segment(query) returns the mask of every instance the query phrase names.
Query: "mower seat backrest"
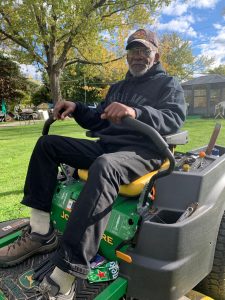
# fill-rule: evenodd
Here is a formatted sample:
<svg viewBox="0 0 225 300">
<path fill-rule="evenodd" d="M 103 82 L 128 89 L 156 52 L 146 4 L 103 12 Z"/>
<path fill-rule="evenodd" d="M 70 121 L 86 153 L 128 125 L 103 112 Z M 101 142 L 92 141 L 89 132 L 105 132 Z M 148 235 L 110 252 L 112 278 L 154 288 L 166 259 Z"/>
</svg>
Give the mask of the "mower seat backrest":
<svg viewBox="0 0 225 300">
<path fill-rule="evenodd" d="M 167 143 L 170 147 L 175 147 L 177 145 L 183 145 L 187 143 L 188 143 L 188 131 L 182 131 L 169 135 L 163 136 L 163 137 Z"/>
<path fill-rule="evenodd" d="M 159 169 L 151 172 L 137 179 L 129 184 L 125 185 L 121 185 L 119 189 L 119 194 L 125 196 L 134 197 L 139 195 L 142 191 L 145 185 L 149 182 L 153 175 L 157 173 L 160 169 L 160 171 L 168 168 L 169 166 L 169 161 L 166 159 Z M 179 132 L 175 134 L 165 136 L 164 138 L 170 147 L 171 148 L 175 148 L 173 147 L 179 144 L 179 145 L 186 144 L 188 140 L 188 136 L 187 131 L 182 131 L 184 132 Z M 88 177 L 88 170 L 79 169 L 78 172 L 80 179 L 86 181 Z"/>
</svg>

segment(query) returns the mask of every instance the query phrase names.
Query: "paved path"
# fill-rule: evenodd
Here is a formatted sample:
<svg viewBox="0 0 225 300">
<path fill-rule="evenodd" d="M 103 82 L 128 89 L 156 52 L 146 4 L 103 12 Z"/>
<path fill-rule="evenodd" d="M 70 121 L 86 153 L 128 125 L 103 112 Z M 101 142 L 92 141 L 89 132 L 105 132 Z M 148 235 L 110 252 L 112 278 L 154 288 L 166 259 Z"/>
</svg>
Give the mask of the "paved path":
<svg viewBox="0 0 225 300">
<path fill-rule="evenodd" d="M 44 120 L 35 120 L 34 123 L 31 119 L 29 123 L 29 121 L 23 121 L 7 122 L 0 122 L 0 128 L 3 127 L 11 127 L 25 125 L 33 125 L 39 123 L 44 122 Z"/>
</svg>

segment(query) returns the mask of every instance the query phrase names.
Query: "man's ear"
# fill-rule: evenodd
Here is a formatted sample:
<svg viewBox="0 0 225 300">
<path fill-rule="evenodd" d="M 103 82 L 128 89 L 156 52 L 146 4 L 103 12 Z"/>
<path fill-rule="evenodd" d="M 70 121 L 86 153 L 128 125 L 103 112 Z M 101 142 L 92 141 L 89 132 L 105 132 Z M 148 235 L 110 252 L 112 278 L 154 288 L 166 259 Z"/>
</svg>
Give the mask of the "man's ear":
<svg viewBox="0 0 225 300">
<path fill-rule="evenodd" d="M 155 54 L 155 58 L 154 61 L 156 64 L 159 60 L 160 56 L 158 52 Z"/>
</svg>

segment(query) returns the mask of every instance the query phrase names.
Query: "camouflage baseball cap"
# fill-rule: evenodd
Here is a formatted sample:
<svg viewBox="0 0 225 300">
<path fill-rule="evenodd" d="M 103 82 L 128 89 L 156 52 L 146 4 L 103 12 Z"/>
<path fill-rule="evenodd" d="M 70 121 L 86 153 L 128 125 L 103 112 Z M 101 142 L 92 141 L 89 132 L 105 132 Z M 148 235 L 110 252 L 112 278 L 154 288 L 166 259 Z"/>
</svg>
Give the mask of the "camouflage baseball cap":
<svg viewBox="0 0 225 300">
<path fill-rule="evenodd" d="M 127 43 L 126 50 L 127 50 L 135 43 L 140 43 L 147 47 L 147 48 L 151 48 L 153 46 L 157 48 L 158 48 L 159 44 L 158 39 L 156 33 L 149 30 L 141 29 L 138 30 L 130 35 L 127 41 Z"/>
</svg>

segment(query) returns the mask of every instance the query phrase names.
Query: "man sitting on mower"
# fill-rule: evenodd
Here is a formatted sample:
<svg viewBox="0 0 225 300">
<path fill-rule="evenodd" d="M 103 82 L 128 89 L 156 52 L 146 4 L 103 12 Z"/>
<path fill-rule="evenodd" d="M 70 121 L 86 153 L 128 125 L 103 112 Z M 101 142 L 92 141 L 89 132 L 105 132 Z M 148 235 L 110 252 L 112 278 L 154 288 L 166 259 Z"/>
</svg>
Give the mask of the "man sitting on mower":
<svg viewBox="0 0 225 300">
<path fill-rule="evenodd" d="M 57 103 L 54 110 L 54 118 L 62 120 L 71 113 L 78 124 L 84 128 L 92 131 L 99 139 L 94 141 L 53 135 L 41 137 L 34 148 L 29 165 L 24 190 L 24 196 L 22 203 L 31 208 L 30 226 L 16 242 L 0 249 L 0 265 L 5 267 L 17 264 L 34 254 L 50 251 L 57 247 L 57 238 L 50 220 L 51 203 L 57 181 L 58 166 L 61 162 L 76 168 L 89 169 L 89 177 L 73 208 L 59 246 L 52 259 L 55 267 L 51 275 L 45 277 L 39 288 L 47 286 L 52 299 L 73 299 L 75 292 L 75 277 L 86 278 L 89 271 L 89 263 L 96 254 L 110 215 L 113 203 L 118 193 L 120 184 L 127 184 L 153 170 L 160 167 L 162 159 L 157 152 L 156 147 L 143 137 L 137 135 L 133 129 L 123 127 L 120 123 L 122 118 L 128 116 L 139 120 L 153 127 L 162 135 L 170 134 L 176 132 L 185 121 L 185 102 L 182 88 L 175 78 L 166 75 L 159 61 L 158 42 L 156 34 L 148 30 L 139 29 L 128 38 L 126 49 L 129 69 L 125 79 L 111 86 L 105 100 L 98 105 L 96 109 L 91 108 L 83 103 L 65 101 Z"/>
</svg>

